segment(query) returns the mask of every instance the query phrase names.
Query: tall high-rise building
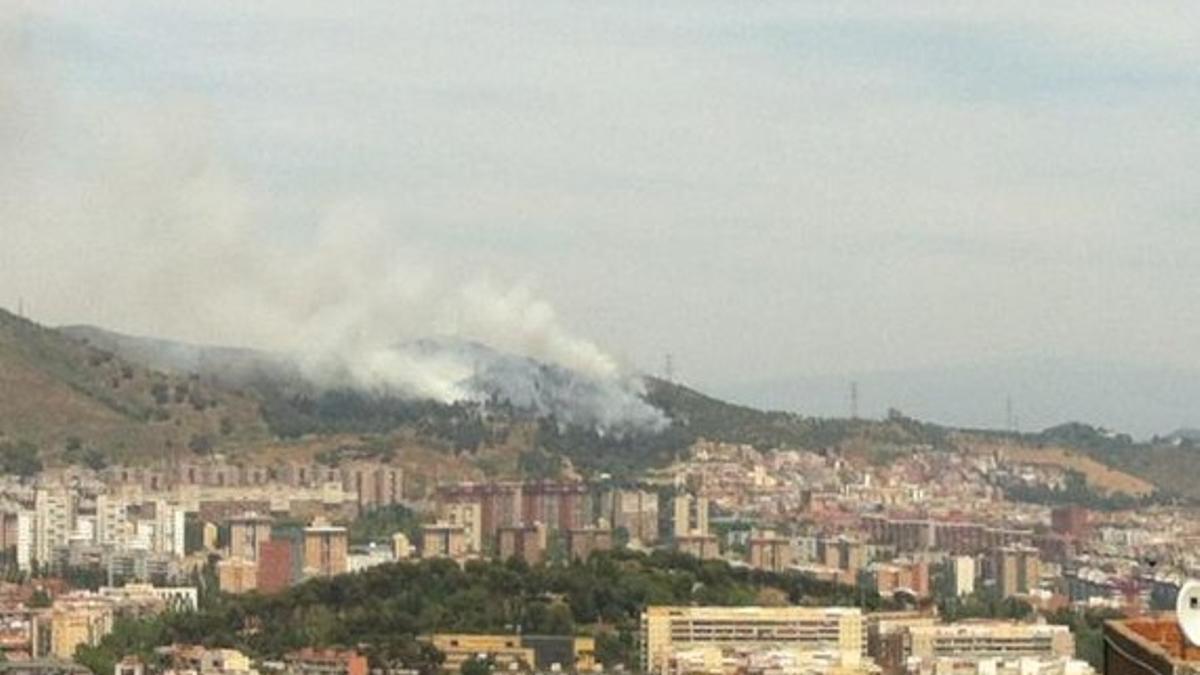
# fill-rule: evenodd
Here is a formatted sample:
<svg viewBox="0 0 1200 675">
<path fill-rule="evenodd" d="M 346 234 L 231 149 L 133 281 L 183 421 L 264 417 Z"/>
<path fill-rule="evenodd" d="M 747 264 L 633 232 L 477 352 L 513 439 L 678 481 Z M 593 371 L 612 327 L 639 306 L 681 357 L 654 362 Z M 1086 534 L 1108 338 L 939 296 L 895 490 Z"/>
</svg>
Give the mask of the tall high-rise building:
<svg viewBox="0 0 1200 675">
<path fill-rule="evenodd" d="M 326 577 L 346 573 L 348 566 L 348 532 L 345 527 L 333 526 L 319 519 L 310 526 L 304 529 L 304 549 L 302 573 L 305 578 L 317 577 L 321 576 Z"/>
<path fill-rule="evenodd" d="M 360 512 L 400 503 L 403 496 L 403 472 L 400 468 L 376 462 L 353 462 L 339 467 L 339 476 L 344 490 L 355 496 L 357 505 Z"/>
<path fill-rule="evenodd" d="M 482 511 L 481 504 L 477 502 L 451 502 L 438 506 L 439 522 L 452 526 L 461 527 L 466 553 L 478 554 L 483 551 L 482 530 Z M 459 557 L 458 553 L 448 557 Z"/>
<path fill-rule="evenodd" d="M 747 541 L 749 552 L 749 563 L 752 568 L 775 572 L 782 572 L 793 564 L 791 543 L 786 538 L 779 536 L 772 530 L 754 530 Z"/>
<path fill-rule="evenodd" d="M 861 542 L 844 536 L 819 540 L 817 544 L 817 550 L 818 559 L 824 566 L 855 574 L 867 564 L 867 555 L 866 546 Z"/>
<path fill-rule="evenodd" d="M 522 490 L 521 523 L 542 523 L 551 532 L 568 531 L 586 526 L 585 507 L 589 496 L 587 486 L 581 482 L 540 481 L 525 484 Z"/>
<path fill-rule="evenodd" d="M 517 558 L 529 564 L 535 564 L 543 561 L 546 553 L 548 540 L 546 527 L 540 523 L 535 524 L 501 528 L 498 533 L 498 555 L 501 560 L 506 560 L 510 558 Z"/>
<path fill-rule="evenodd" d="M 707 535 L 709 531 L 709 511 L 708 498 L 701 496 L 696 496 L 686 493 L 675 494 L 674 503 L 674 517 L 673 521 L 674 533 L 676 537 L 683 537 L 691 535 Z"/>
<path fill-rule="evenodd" d="M 945 587 L 943 592 L 949 595 L 960 597 L 970 595 L 975 592 L 976 569 L 976 560 L 969 556 L 954 556 L 946 559 L 943 564 L 943 578 Z"/>
<path fill-rule="evenodd" d="M 153 548 L 156 552 L 169 554 L 177 556 L 184 556 L 186 552 L 186 511 L 181 505 L 168 502 L 164 500 L 158 500 L 155 504 L 155 539 Z"/>
<path fill-rule="evenodd" d="M 997 549 L 993 556 L 993 570 L 997 590 L 1001 596 L 1005 598 L 1028 593 L 1037 588 L 1040 580 L 1040 559 L 1038 550 L 1030 547 L 1014 546 Z"/>
<path fill-rule="evenodd" d="M 289 587 L 293 581 L 295 568 L 294 551 L 295 547 L 293 542 L 289 540 L 269 540 L 261 544 L 259 548 L 259 558 L 257 562 L 256 587 L 260 593 L 268 594 L 281 592 Z"/>
<path fill-rule="evenodd" d="M 124 542 L 128 529 L 128 503 L 122 496 L 103 493 L 96 496 L 95 531 L 95 542 L 102 545 L 120 545 Z"/>
<path fill-rule="evenodd" d="M 22 510 L 17 512 L 16 555 L 18 567 L 21 571 L 28 572 L 32 570 L 34 563 L 37 559 L 36 544 L 36 525 L 37 519 L 36 512 L 31 510 Z"/>
<path fill-rule="evenodd" d="M 257 561 L 261 544 L 271 539 L 271 517 L 251 512 L 234 518 L 230 520 L 229 529 L 229 554 L 231 558 L 238 558 L 251 561 Z"/>
<path fill-rule="evenodd" d="M 62 486 L 37 489 L 35 493 L 34 557 L 39 564 L 46 564 L 52 561 L 54 552 L 57 548 L 66 546 L 75 529 L 76 509 L 76 499 L 74 491 Z"/>
<path fill-rule="evenodd" d="M 571 559 L 586 560 L 594 553 L 611 550 L 613 546 L 612 530 L 606 527 L 590 527 L 569 530 L 565 534 L 565 540 L 568 554 Z"/>
<path fill-rule="evenodd" d="M 467 555 L 467 540 L 464 527 L 459 524 L 452 524 L 444 522 L 432 523 L 422 526 L 422 534 L 420 556 L 425 559 L 436 558 L 448 558 L 459 561 Z"/>
<path fill-rule="evenodd" d="M 497 531 L 501 527 L 510 527 L 520 524 L 522 517 L 522 484 L 513 482 L 490 483 L 461 483 L 438 486 L 436 499 L 440 508 L 448 504 L 458 503 L 478 504 L 480 511 L 480 536 L 482 545 L 489 548 L 495 544 Z"/>
<path fill-rule="evenodd" d="M 630 540 L 646 545 L 652 545 L 660 539 L 659 524 L 659 499 L 656 493 L 643 490 L 626 490 L 616 489 L 604 494 L 601 503 L 601 515 L 609 520 L 614 530 L 623 529 L 628 533 Z"/>
</svg>

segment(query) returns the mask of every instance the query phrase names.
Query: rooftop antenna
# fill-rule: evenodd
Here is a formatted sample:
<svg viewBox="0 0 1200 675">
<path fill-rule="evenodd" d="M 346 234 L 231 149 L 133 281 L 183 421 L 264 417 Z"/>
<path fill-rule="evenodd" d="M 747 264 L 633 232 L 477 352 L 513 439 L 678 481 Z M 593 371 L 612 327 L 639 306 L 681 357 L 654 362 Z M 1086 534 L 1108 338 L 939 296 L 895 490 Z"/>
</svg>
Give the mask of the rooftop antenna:
<svg viewBox="0 0 1200 675">
<path fill-rule="evenodd" d="M 859 395 L 858 382 L 853 380 L 850 384 L 850 415 L 851 419 L 856 420 L 859 418 Z"/>
<path fill-rule="evenodd" d="M 1011 433 L 1016 432 L 1017 427 L 1012 397 L 1010 395 L 1006 397 L 1006 413 L 1005 422 L 1007 431 Z"/>
</svg>

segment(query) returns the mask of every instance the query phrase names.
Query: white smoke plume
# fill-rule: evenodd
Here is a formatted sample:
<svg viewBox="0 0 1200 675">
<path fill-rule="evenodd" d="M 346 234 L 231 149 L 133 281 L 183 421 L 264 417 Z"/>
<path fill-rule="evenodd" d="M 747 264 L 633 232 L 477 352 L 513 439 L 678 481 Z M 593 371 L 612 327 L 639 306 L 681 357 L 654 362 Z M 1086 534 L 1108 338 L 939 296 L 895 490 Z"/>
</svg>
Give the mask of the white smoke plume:
<svg viewBox="0 0 1200 675">
<path fill-rule="evenodd" d="M 27 16 L 20 3 L 0 12 L 0 157 L 0 271 L 0 304 L 15 306 L 18 296 L 25 298 L 34 318 L 47 323 L 92 323 L 123 332 L 203 343 L 251 347 L 290 355 L 315 379 L 334 373 L 360 388 L 397 390 L 444 401 L 482 398 L 485 394 L 474 377 L 499 361 L 460 351 L 396 349 L 399 345 L 432 335 L 482 343 L 498 350 L 577 372 L 593 385 L 588 393 L 552 412 L 583 406 L 565 417 L 606 427 L 659 426 L 664 418 L 639 398 L 641 382 L 598 346 L 566 329 L 529 283 L 496 281 L 483 274 L 445 273 L 439 263 L 387 215 L 387 205 L 349 197 L 332 200 L 325 216 L 309 227 L 267 227 L 269 195 L 255 195 L 224 162 L 211 128 L 214 114 L 203 101 L 111 100 L 55 90 L 55 76 L 29 46 Z M 511 366 L 534 361 L 516 360 L 491 370 L 519 380 Z M 504 387 L 510 394 L 530 385 L 523 382 Z"/>
</svg>

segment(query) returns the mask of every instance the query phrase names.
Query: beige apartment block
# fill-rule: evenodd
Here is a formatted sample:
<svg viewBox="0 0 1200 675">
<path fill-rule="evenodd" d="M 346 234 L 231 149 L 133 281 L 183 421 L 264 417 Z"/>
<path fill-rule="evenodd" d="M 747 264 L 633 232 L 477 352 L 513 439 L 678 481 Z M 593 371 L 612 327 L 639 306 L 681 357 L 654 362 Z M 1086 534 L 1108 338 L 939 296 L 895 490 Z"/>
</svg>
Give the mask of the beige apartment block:
<svg viewBox="0 0 1200 675">
<path fill-rule="evenodd" d="M 305 578 L 316 577 L 326 577 L 346 573 L 348 568 L 348 530 L 344 527 L 330 525 L 319 519 L 304 530 L 304 553 L 302 574 Z"/>
<path fill-rule="evenodd" d="M 440 558 L 449 558 L 455 560 L 460 560 L 466 556 L 467 550 L 465 530 L 464 526 L 443 522 L 424 525 L 422 529 L 421 549 L 420 554 L 423 559 Z"/>
</svg>

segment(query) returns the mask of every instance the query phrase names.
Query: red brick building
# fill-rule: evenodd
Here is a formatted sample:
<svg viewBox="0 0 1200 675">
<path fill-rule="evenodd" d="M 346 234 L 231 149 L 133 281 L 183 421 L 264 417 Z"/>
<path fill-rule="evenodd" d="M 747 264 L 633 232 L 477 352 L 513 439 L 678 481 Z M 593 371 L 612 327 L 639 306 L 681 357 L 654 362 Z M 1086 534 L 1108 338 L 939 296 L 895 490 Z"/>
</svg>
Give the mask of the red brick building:
<svg viewBox="0 0 1200 675">
<path fill-rule="evenodd" d="M 295 576 L 294 570 L 295 564 L 295 547 L 293 541 L 273 539 L 260 544 L 257 574 L 257 589 L 260 593 L 267 594 L 278 593 L 290 587 Z"/>
<path fill-rule="evenodd" d="M 547 547 L 547 531 L 544 525 L 539 524 L 500 528 L 498 535 L 498 555 L 501 560 L 506 560 L 510 558 L 517 558 L 531 565 L 544 561 Z"/>
<path fill-rule="evenodd" d="M 550 532 L 564 532 L 587 527 L 591 524 L 586 516 L 590 497 L 587 485 L 581 482 L 536 481 L 524 483 L 510 482 L 462 483 L 438 486 L 437 495 L 438 505 L 459 504 L 478 504 L 480 508 L 480 536 L 483 542 L 495 541 L 502 528 L 515 528 L 541 522 Z"/>
<path fill-rule="evenodd" d="M 584 527 L 584 505 L 588 495 L 587 486 L 580 482 L 561 482 L 542 481 L 534 483 L 528 483 L 523 486 L 522 515 L 522 523 L 544 523 L 550 531 L 567 531 Z"/>
<path fill-rule="evenodd" d="M 1069 536 L 1078 539 L 1086 536 L 1089 524 L 1089 513 L 1086 508 L 1075 505 L 1068 505 L 1054 508 L 1051 514 L 1051 529 L 1056 533 Z"/>
</svg>

